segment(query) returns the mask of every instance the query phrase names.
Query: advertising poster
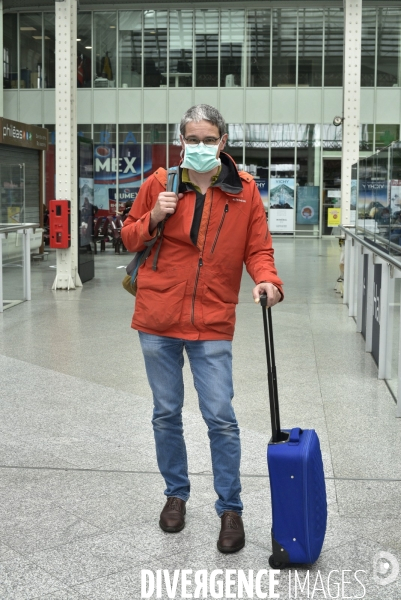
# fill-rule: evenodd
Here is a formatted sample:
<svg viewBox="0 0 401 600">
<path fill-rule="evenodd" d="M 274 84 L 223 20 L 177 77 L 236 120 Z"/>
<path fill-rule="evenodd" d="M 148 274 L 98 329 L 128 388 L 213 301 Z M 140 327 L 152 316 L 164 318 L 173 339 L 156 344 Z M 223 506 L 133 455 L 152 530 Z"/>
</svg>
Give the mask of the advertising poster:
<svg viewBox="0 0 401 600">
<path fill-rule="evenodd" d="M 94 183 L 93 178 L 79 177 L 79 212 L 80 218 L 79 222 L 80 244 L 81 247 L 90 244 L 93 231 L 93 218 L 95 217 L 94 198 Z"/>
<path fill-rule="evenodd" d="M 144 157 L 141 161 L 141 144 L 119 144 L 119 159 L 116 158 L 116 144 L 95 144 L 94 149 L 94 201 L 99 210 L 99 216 L 115 213 L 117 200 L 119 203 L 119 211 L 123 210 L 126 200 L 134 201 L 138 192 L 141 182 L 142 171 L 145 178 L 152 170 L 152 145 L 148 144 L 144 145 Z M 119 198 L 117 199 L 116 180 L 117 169 L 119 176 Z"/>
<path fill-rule="evenodd" d="M 297 198 L 296 221 L 297 225 L 318 225 L 319 221 L 319 200 L 320 186 L 305 186 L 297 188 Z"/>
<path fill-rule="evenodd" d="M 341 209 L 339 208 L 328 208 L 328 219 L 327 226 L 330 227 L 335 227 L 340 225 L 341 223 Z"/>
<path fill-rule="evenodd" d="M 294 178 L 278 178 L 272 177 L 270 180 L 270 199 L 269 222 L 269 228 L 271 232 L 293 232 L 294 228 Z"/>
<path fill-rule="evenodd" d="M 267 209 L 268 211 L 268 179 L 262 178 L 258 178 L 260 179 L 255 179 L 255 182 L 257 186 L 263 202 L 266 211 Z"/>
<path fill-rule="evenodd" d="M 365 200 L 365 219 L 370 218 L 377 218 L 383 208 L 388 208 L 388 180 L 372 180 L 366 180 L 366 182 L 362 182 L 362 185 L 365 186 L 364 192 Z"/>
<path fill-rule="evenodd" d="M 390 211 L 392 216 L 396 215 L 396 214 L 400 213 L 401 209 L 401 180 L 390 180 Z"/>
</svg>

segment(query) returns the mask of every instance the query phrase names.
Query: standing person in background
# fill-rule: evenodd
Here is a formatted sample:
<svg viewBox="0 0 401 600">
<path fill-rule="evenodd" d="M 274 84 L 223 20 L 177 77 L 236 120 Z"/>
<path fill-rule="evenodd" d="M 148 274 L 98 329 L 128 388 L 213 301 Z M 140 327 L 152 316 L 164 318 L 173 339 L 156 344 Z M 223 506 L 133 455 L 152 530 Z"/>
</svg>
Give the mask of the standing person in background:
<svg viewBox="0 0 401 600">
<path fill-rule="evenodd" d="M 228 138 L 223 117 L 214 107 L 202 104 L 190 108 L 182 118 L 180 125 L 183 160 L 179 168 L 180 181 L 178 194 L 166 191 L 166 171 L 161 167 L 143 184 L 122 229 L 123 243 L 129 251 L 140 251 L 156 233 L 158 225 L 166 219 L 159 256 L 154 259 L 158 243 L 138 272 L 138 288 L 132 325 L 139 333 L 148 378 L 154 399 L 153 425 L 159 469 L 165 481 L 167 501 L 160 515 L 159 527 L 168 532 L 178 532 L 185 527 L 186 503 L 190 494 L 186 448 L 183 435 L 182 412 L 184 397 L 183 374 L 184 348 L 188 356 L 203 418 L 207 425 L 213 466 L 214 488 L 218 497 L 215 504 L 216 511 L 221 520 L 220 535 L 217 544 L 219 550 L 226 553 L 240 550 L 246 544 L 242 516 L 243 505 L 240 496 L 240 441 L 238 424 L 233 410 L 232 351 L 236 307 L 244 262 L 255 283 L 252 294 L 256 303 L 263 292 L 267 294 L 269 307 L 283 299 L 282 285 L 274 264 L 272 241 L 267 225 L 264 207 L 254 180 L 248 173 L 238 171 L 232 158 L 223 151 Z"/>
</svg>

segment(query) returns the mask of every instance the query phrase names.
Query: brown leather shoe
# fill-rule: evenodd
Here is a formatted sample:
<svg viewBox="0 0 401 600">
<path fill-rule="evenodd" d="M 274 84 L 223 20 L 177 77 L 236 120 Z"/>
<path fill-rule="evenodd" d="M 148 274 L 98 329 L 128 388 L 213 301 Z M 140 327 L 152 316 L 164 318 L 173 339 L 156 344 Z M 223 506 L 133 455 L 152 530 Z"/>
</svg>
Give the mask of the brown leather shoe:
<svg viewBox="0 0 401 600">
<path fill-rule="evenodd" d="M 186 503 L 182 499 L 175 497 L 168 497 L 167 501 L 160 515 L 159 525 L 163 531 L 172 533 L 181 531 L 185 525 Z"/>
<path fill-rule="evenodd" d="M 218 550 L 223 553 L 229 553 L 236 552 L 243 548 L 245 544 L 245 536 L 242 517 L 233 511 L 225 511 L 221 518 L 221 526 L 220 535 L 217 544 Z"/>
</svg>

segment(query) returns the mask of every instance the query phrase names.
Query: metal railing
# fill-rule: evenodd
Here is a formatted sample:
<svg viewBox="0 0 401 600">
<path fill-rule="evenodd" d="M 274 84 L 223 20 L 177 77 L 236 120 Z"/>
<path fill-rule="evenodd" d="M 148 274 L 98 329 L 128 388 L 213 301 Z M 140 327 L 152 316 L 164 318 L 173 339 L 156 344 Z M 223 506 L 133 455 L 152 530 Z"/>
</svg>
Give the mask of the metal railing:
<svg viewBox="0 0 401 600">
<path fill-rule="evenodd" d="M 4 311 L 3 278 L 3 240 L 7 239 L 9 235 L 14 233 L 22 235 L 23 276 L 23 298 L 18 301 L 14 301 L 13 304 L 29 300 L 31 300 L 31 276 L 30 253 L 30 235 L 32 230 L 34 232 L 41 227 L 38 223 L 26 223 L 12 224 L 0 223 L 0 312 Z"/>
<path fill-rule="evenodd" d="M 396 417 L 401 417 L 401 256 L 390 255 L 377 245 L 369 241 L 363 233 L 358 234 L 355 228 L 340 226 L 340 231 L 345 237 L 344 268 L 344 286 L 343 301 L 348 307 L 348 314 L 356 320 L 356 331 L 361 333 L 365 340 L 365 350 L 371 353 L 378 367 L 378 378 L 385 380 L 397 403 Z"/>
</svg>

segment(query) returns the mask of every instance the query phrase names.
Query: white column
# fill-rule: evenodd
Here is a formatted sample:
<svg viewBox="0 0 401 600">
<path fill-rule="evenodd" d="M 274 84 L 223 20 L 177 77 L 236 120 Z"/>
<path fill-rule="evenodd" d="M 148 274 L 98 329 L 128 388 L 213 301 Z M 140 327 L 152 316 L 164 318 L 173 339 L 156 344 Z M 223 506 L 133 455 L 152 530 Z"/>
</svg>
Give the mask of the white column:
<svg viewBox="0 0 401 600">
<path fill-rule="evenodd" d="M 360 96 L 361 43 L 362 4 L 362 0 L 344 0 L 344 17 L 345 21 L 344 40 L 344 63 L 343 86 L 343 125 L 341 180 L 341 217 L 342 225 L 349 226 L 351 222 L 350 202 L 351 198 L 351 166 L 359 160 Z"/>
<path fill-rule="evenodd" d="M 74 289 L 82 286 L 78 271 L 78 196 L 77 189 L 78 185 L 77 174 L 77 117 L 76 110 L 77 102 L 76 79 L 77 57 L 76 45 L 77 33 L 77 0 L 65 0 L 61 2 L 55 2 L 56 54 L 56 91 L 55 95 L 56 105 L 55 111 L 56 133 L 56 200 L 66 199 L 71 201 L 71 247 L 65 250 L 57 250 L 57 272 L 53 285 L 53 289 Z"/>
</svg>

